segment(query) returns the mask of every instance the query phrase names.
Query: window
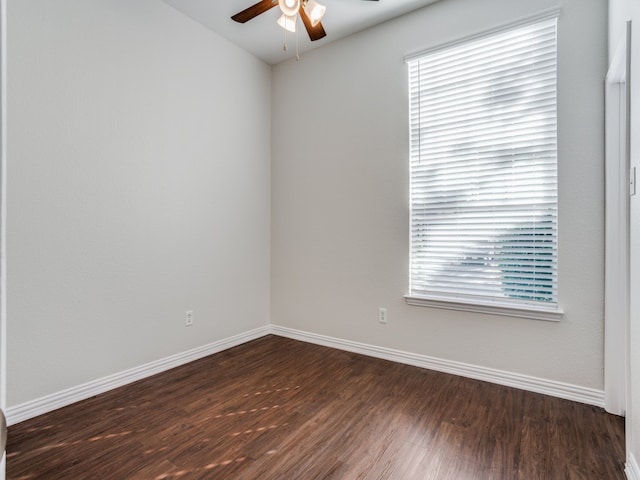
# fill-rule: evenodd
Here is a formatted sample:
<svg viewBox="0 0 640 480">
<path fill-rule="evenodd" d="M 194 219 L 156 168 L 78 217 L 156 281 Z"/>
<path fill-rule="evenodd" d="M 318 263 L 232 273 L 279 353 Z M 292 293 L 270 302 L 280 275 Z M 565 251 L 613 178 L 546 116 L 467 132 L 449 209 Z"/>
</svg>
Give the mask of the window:
<svg viewBox="0 0 640 480">
<path fill-rule="evenodd" d="M 410 290 L 407 303 L 548 319 L 560 318 L 557 301 L 557 157 L 556 124 L 556 15 L 448 46 L 409 58 L 411 197 L 411 233 Z"/>
</svg>

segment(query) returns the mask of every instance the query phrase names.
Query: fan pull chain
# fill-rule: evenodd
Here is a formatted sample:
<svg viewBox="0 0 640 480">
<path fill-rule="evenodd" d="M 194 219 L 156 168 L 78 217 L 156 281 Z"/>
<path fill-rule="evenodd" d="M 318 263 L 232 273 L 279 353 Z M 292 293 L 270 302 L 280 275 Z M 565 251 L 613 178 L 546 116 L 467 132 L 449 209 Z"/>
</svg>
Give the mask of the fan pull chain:
<svg viewBox="0 0 640 480">
<path fill-rule="evenodd" d="M 299 32 L 298 34 L 299 29 L 297 27 L 298 19 L 299 15 L 296 15 L 295 21 L 296 23 L 295 35 L 296 41 L 296 61 L 300 61 L 299 46 Z M 286 51 L 288 50 L 287 39 L 287 30 L 283 28 L 283 50 Z"/>
<path fill-rule="evenodd" d="M 299 29 L 300 28 L 296 28 L 296 61 L 298 61 L 300 60 L 299 49 L 299 43 L 298 38 L 299 40 L 299 33 L 298 35 Z M 298 23 L 298 20 L 299 14 L 296 18 L 296 23 Z"/>
</svg>

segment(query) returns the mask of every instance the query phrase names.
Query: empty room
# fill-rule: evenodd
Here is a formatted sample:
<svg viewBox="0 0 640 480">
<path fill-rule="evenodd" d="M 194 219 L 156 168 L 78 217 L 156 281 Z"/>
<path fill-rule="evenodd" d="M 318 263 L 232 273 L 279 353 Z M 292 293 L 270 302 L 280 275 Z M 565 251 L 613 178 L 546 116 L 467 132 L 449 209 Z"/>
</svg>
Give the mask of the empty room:
<svg viewBox="0 0 640 480">
<path fill-rule="evenodd" d="M 193 479 L 478 480 L 640 480 L 640 196 L 636 194 L 636 170 L 640 157 L 640 2 L 629 0 L 0 0 L 0 155 L 0 398 L 1 480 L 189 480 Z"/>
</svg>

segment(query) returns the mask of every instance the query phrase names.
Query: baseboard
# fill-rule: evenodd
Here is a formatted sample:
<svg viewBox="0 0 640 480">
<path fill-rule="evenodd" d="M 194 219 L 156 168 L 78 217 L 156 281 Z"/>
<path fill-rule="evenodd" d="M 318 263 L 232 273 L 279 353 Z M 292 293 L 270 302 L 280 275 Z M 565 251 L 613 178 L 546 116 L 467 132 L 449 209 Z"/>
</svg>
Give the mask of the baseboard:
<svg viewBox="0 0 640 480">
<path fill-rule="evenodd" d="M 184 352 L 160 359 L 156 361 L 102 378 L 21 404 L 7 408 L 6 415 L 8 425 L 12 425 L 54 410 L 145 378 L 242 344 L 269 334 L 271 331 L 270 326 L 265 326 L 230 337 Z"/>
<path fill-rule="evenodd" d="M 630 453 L 626 465 L 625 472 L 628 480 L 640 480 L 640 467 L 633 454 L 634 453 Z"/>
<path fill-rule="evenodd" d="M 185 364 L 261 337 L 271 334 L 409 365 L 480 380 L 602 407 L 604 406 L 604 392 L 599 390 L 458 362 L 316 334 L 274 325 L 262 327 L 177 354 L 134 368 L 14 406 L 8 407 L 6 411 L 7 423 L 12 425 L 71 404 Z M 640 480 L 639 470 L 635 460 L 632 456 L 627 465 L 627 474 L 630 480 Z"/>
<path fill-rule="evenodd" d="M 307 342 L 410 365 L 437 371 L 480 380 L 570 400 L 600 407 L 604 407 L 604 391 L 505 371 L 448 360 L 381 347 L 292 329 L 271 324 L 271 332 L 276 335 Z"/>
</svg>

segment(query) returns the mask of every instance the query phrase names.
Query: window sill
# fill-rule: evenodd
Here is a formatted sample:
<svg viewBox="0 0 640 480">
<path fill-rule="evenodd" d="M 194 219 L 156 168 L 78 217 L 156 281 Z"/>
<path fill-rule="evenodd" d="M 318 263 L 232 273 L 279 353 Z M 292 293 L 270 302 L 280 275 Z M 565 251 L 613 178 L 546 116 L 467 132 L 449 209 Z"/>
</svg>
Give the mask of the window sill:
<svg viewBox="0 0 640 480">
<path fill-rule="evenodd" d="M 481 313 L 540 320 L 558 322 L 563 318 L 564 312 L 558 308 L 543 308 L 532 306 L 515 307 L 512 305 L 506 305 L 495 302 L 478 303 L 480 302 L 473 303 L 455 299 L 434 297 L 421 297 L 405 295 L 405 300 L 408 305 Z"/>
</svg>

